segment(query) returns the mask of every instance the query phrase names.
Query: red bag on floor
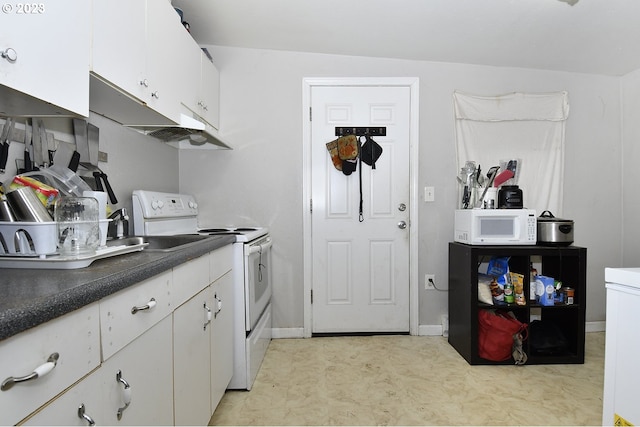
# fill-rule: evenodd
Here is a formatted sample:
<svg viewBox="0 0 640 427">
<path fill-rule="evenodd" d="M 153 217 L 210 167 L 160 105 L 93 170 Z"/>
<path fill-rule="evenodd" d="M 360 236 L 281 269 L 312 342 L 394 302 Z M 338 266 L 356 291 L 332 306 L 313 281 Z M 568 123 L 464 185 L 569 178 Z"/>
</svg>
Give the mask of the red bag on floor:
<svg viewBox="0 0 640 427">
<path fill-rule="evenodd" d="M 479 356 L 485 359 L 493 361 L 504 361 L 509 359 L 512 355 L 515 338 L 520 338 L 520 343 L 524 340 L 521 333 L 526 333 L 527 325 L 517 320 L 511 312 L 507 313 L 498 311 L 484 310 L 479 310 L 478 319 L 478 352 Z M 525 362 L 519 363 L 517 359 L 515 364 L 520 364 Z"/>
</svg>

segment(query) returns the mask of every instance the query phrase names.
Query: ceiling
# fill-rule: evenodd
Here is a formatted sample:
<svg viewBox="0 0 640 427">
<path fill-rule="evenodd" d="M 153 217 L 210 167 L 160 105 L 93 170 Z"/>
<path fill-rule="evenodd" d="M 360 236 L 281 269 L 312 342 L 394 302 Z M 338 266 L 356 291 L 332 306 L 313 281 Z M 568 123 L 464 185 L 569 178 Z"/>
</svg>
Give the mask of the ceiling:
<svg viewBox="0 0 640 427">
<path fill-rule="evenodd" d="M 542 69 L 619 76 L 640 68 L 640 0 L 513 0 L 172 0 L 173 6 L 183 8 L 185 21 L 189 22 L 192 34 L 198 43 L 225 46 L 348 55 Z"/>
</svg>

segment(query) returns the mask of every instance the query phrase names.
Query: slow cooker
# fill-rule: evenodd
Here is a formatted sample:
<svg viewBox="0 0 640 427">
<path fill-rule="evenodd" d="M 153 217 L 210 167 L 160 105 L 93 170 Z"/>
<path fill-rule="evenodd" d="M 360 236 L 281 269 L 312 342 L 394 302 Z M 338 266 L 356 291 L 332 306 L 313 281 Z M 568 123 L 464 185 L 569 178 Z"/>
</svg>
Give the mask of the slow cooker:
<svg viewBox="0 0 640 427">
<path fill-rule="evenodd" d="M 540 245 L 563 246 L 568 246 L 572 244 L 574 240 L 574 222 L 575 221 L 557 218 L 549 211 L 545 210 L 537 219 L 537 243 Z"/>
</svg>

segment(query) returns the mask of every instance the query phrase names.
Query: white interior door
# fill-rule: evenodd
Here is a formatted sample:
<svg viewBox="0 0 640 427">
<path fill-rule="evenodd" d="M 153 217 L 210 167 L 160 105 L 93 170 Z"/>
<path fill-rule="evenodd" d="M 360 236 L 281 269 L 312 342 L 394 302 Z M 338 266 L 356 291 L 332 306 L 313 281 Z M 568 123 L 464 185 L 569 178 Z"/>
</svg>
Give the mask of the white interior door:
<svg viewBox="0 0 640 427">
<path fill-rule="evenodd" d="M 408 332 L 410 328 L 409 304 L 410 206 L 410 137 L 411 91 L 407 86 L 313 86 L 311 90 L 311 188 L 312 210 L 311 218 L 312 284 L 312 333 L 349 332 Z M 362 171 L 363 222 L 359 221 L 360 184 L 358 169 L 348 176 L 334 168 L 325 144 L 335 139 L 335 127 L 368 127 L 386 127 L 386 136 L 373 138 L 384 150 L 374 169 L 364 163 L 357 165 Z"/>
</svg>

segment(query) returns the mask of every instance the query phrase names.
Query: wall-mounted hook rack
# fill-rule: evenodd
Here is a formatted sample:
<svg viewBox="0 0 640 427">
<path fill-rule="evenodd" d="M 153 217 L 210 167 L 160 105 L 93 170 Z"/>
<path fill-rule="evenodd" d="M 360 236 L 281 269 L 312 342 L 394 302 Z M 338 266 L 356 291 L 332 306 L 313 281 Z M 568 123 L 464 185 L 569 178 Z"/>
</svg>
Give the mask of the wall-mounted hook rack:
<svg viewBox="0 0 640 427">
<path fill-rule="evenodd" d="M 335 135 L 338 136 L 352 135 L 361 136 L 386 136 L 386 127 L 335 127 Z"/>
</svg>

